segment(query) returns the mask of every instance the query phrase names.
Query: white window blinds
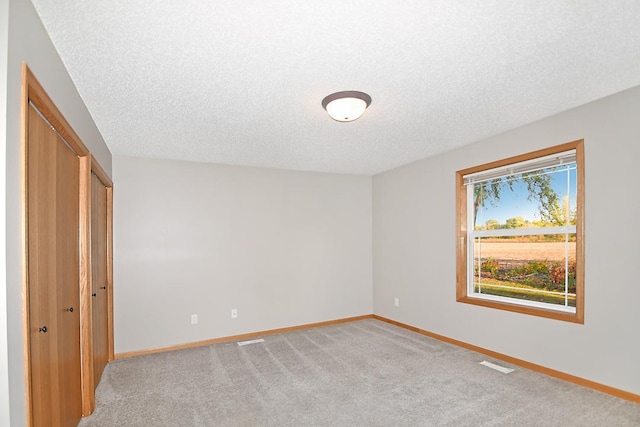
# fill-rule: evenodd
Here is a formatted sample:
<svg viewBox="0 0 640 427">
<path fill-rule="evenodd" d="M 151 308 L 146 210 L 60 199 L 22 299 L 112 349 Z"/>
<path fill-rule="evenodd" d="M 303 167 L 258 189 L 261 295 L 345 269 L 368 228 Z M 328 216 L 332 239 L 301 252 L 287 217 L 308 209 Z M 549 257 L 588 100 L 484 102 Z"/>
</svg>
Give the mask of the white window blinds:
<svg viewBox="0 0 640 427">
<path fill-rule="evenodd" d="M 558 153 L 551 155 L 516 163 L 511 164 L 462 176 L 466 185 L 475 184 L 506 176 L 532 172 L 564 165 L 576 163 L 576 149 L 564 152 Z"/>
</svg>

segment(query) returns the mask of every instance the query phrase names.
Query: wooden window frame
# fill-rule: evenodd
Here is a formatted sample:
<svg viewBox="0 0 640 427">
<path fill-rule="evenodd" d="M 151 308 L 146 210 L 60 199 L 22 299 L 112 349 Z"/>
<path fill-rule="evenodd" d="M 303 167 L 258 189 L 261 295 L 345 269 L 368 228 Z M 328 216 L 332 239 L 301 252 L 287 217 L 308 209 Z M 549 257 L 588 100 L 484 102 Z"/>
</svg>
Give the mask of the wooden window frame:
<svg viewBox="0 0 640 427">
<path fill-rule="evenodd" d="M 584 277 L 584 140 L 577 140 L 563 144 L 461 170 L 456 172 L 456 204 L 457 232 L 456 289 L 456 300 L 459 302 L 536 316 L 583 324 L 584 320 L 584 296 L 585 292 Z M 574 313 L 522 305 L 517 303 L 515 298 L 513 303 L 481 299 L 468 295 L 468 272 L 467 191 L 463 176 L 508 165 L 576 149 L 577 183 L 576 243 L 576 309 Z"/>
</svg>

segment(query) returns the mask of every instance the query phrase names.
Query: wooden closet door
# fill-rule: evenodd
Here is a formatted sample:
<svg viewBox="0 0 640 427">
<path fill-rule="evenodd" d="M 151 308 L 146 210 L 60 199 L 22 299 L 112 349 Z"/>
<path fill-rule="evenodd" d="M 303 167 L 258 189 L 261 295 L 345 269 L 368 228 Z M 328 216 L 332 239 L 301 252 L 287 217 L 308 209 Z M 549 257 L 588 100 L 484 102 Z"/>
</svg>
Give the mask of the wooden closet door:
<svg viewBox="0 0 640 427">
<path fill-rule="evenodd" d="M 94 365 L 94 385 L 97 387 L 109 357 L 108 324 L 108 290 L 107 257 L 107 190 L 105 186 L 96 175 L 92 173 L 91 196 L 91 258 L 92 280 L 92 313 Z"/>
<path fill-rule="evenodd" d="M 29 344 L 30 352 L 32 420 L 34 426 L 76 426 L 81 417 L 81 382 L 79 296 L 80 271 L 79 262 L 79 158 L 37 112 L 33 107 L 29 105 L 27 155 L 27 195 Z"/>
</svg>

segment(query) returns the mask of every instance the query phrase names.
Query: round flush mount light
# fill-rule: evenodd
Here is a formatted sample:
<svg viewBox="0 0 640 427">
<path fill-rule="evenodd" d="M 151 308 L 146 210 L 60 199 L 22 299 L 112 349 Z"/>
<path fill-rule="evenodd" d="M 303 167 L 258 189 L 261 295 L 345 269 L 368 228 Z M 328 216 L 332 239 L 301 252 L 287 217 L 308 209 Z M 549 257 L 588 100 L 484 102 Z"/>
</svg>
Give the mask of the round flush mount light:
<svg viewBox="0 0 640 427">
<path fill-rule="evenodd" d="M 337 121 L 344 122 L 348 122 L 353 121 L 362 116 L 366 109 L 371 103 L 372 99 L 368 94 L 357 91 L 341 91 L 329 95 L 322 100 L 322 107 L 326 110 L 330 117 Z"/>
</svg>

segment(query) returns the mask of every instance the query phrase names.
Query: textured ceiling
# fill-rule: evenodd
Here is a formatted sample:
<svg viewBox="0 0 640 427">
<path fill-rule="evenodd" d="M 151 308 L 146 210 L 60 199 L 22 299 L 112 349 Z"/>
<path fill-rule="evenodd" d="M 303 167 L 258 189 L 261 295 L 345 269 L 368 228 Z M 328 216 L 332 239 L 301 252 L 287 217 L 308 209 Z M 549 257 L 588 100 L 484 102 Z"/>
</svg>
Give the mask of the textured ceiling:
<svg viewBox="0 0 640 427">
<path fill-rule="evenodd" d="M 316 171 L 373 174 L 478 140 L 640 84 L 640 0 L 611 0 L 393 1 L 332 0 L 312 1 L 92 0 L 32 0 L 81 95 L 113 154 Z M 325 95 L 342 90 L 361 90 L 371 95 L 373 103 L 361 119 L 350 123 L 333 122 L 320 105 Z"/>
</svg>

